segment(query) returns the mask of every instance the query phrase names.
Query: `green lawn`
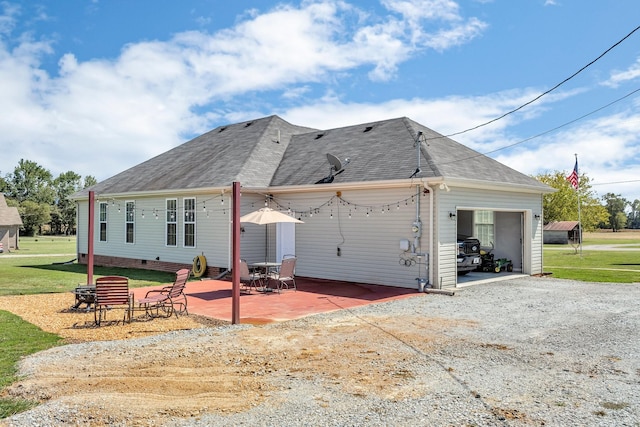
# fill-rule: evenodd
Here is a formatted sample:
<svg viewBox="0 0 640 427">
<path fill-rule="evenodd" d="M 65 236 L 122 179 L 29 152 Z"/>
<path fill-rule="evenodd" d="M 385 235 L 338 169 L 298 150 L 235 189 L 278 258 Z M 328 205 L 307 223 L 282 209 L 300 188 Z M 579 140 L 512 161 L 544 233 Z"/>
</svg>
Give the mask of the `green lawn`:
<svg viewBox="0 0 640 427">
<path fill-rule="evenodd" d="M 87 276 L 87 266 L 73 262 L 76 257 L 76 242 L 75 237 L 40 237 L 36 238 L 20 238 L 20 249 L 7 254 L 0 254 L 0 296 L 7 295 L 50 293 L 70 291 L 80 284 L 86 284 Z M 161 284 L 172 283 L 175 274 L 147 270 L 119 268 L 113 267 L 94 267 L 94 276 L 118 275 L 128 277 L 132 288 Z"/>
<path fill-rule="evenodd" d="M 20 249 L 9 253 L 0 254 L 0 296 L 12 295 L 64 292 L 72 291 L 78 284 L 86 284 L 87 274 L 86 266 L 72 262 L 76 257 L 76 237 L 41 237 L 35 238 L 21 237 L 20 242 Z M 33 325 L 6 311 L 0 310 L 0 391 L 16 380 L 16 364 L 22 357 L 60 344 L 63 340 L 59 336 L 45 332 Z M 132 269 L 95 267 L 93 276 L 118 275 L 129 277 L 131 287 L 136 287 L 172 283 L 175 274 L 171 273 Z M 38 403 L 8 398 L 0 398 L 0 420 L 33 407 Z"/>
<path fill-rule="evenodd" d="M 635 283 L 640 282 L 640 251 L 605 250 L 592 250 L 587 248 L 594 245 L 614 245 L 623 244 L 633 248 L 640 248 L 640 235 L 637 239 L 623 238 L 597 238 L 585 237 L 583 244 L 583 250 L 578 252 L 572 247 L 568 245 L 544 245 L 544 271 L 553 273 L 553 277 L 568 279 L 597 282 Z"/>
<path fill-rule="evenodd" d="M 33 325 L 8 312 L 0 310 L 0 390 L 16 380 L 16 366 L 20 358 L 57 345 L 62 341 L 59 336 L 45 332 Z M 0 398 L 0 419 L 7 417 L 26 410 L 38 404 L 38 402 L 31 402 L 20 399 Z"/>
</svg>

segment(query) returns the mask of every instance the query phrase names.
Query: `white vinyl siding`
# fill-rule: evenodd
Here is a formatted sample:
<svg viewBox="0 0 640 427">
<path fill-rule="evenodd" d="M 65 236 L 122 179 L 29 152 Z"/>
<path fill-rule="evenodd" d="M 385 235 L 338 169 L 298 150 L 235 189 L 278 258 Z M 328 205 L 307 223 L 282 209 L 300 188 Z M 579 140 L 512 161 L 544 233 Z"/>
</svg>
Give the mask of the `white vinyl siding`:
<svg viewBox="0 0 640 427">
<path fill-rule="evenodd" d="M 416 218 L 416 189 L 408 187 L 399 189 L 365 190 L 342 190 L 341 197 L 359 206 L 341 203 L 333 191 L 298 194 L 292 193 L 273 195 L 284 206 L 290 206 L 305 223 L 295 225 L 297 276 L 417 288 L 416 278 L 426 276 L 426 259 L 413 257 L 399 247 L 403 238 L 414 244 L 411 227 Z M 177 248 L 166 245 L 166 212 L 168 199 L 183 200 L 184 194 L 168 193 L 151 197 L 140 197 L 135 200 L 135 246 L 113 236 L 125 236 L 125 210 L 109 209 L 107 228 L 109 240 L 93 247 L 96 255 L 122 257 L 143 261 L 156 259 L 190 265 L 196 255 L 205 254 L 208 265 L 229 269 L 231 264 L 231 196 L 224 197 L 224 204 L 209 202 L 218 190 L 205 193 L 190 193 L 194 201 L 193 216 L 198 248 L 186 247 L 182 241 L 184 209 L 177 205 Z M 538 194 L 453 188 L 451 192 L 431 188 L 435 206 L 433 251 L 430 255 L 434 262 L 431 285 L 444 288 L 456 286 L 456 220 L 448 215 L 459 210 L 485 211 L 523 212 L 523 274 L 536 274 L 542 272 L 542 221 L 533 219 L 534 214 L 542 214 L 542 197 Z M 266 253 L 267 236 L 273 249 L 269 254 L 275 258 L 275 227 L 243 223 L 244 232 L 240 236 L 241 256 L 250 262 L 263 261 Z M 421 192 L 419 213 L 422 223 L 422 234 L 417 252 L 429 252 L 429 193 Z M 86 200 L 78 205 L 78 253 L 87 253 L 87 232 L 88 206 Z M 241 216 L 264 206 L 264 196 L 246 192 L 242 197 Z M 206 200 L 207 211 L 196 208 L 195 200 Z M 95 221 L 95 242 L 99 239 L 99 221 Z M 309 207 L 321 207 L 311 218 L 308 211 Z M 409 258 L 421 263 L 404 263 Z M 125 208 L 125 200 L 115 200 Z M 158 219 L 154 218 L 151 212 L 158 212 Z M 332 205 L 324 204 L 333 197 Z"/>
<path fill-rule="evenodd" d="M 341 191 L 341 197 L 353 204 L 346 204 L 335 198 L 331 204 L 323 205 L 336 194 L 331 192 L 300 195 L 286 195 L 281 198 L 291 202 L 292 208 L 309 206 L 314 207 L 323 206 L 312 215 L 307 211 L 297 212 L 296 216 L 301 218 L 305 223 L 295 225 L 297 265 L 296 272 L 300 276 L 414 288 L 418 286 L 417 277 L 425 277 L 427 273 L 424 257 L 419 259 L 400 249 L 400 241 L 405 239 L 413 243 L 412 225 L 416 217 L 417 202 L 415 198 L 415 189 L 358 190 Z M 429 230 L 428 225 L 429 197 L 421 191 L 419 195 L 423 228 L 420 247 L 416 248 L 417 252 L 428 252 Z M 403 261 L 408 258 L 413 258 L 415 262 L 408 265 Z"/>
<path fill-rule="evenodd" d="M 484 210 L 489 211 L 520 212 L 524 214 L 523 240 L 522 245 L 523 251 L 522 272 L 526 274 L 536 274 L 542 271 L 542 240 L 541 221 L 533 221 L 533 213 L 541 212 L 542 206 L 540 194 L 494 191 L 474 189 L 456 188 L 450 186 L 451 192 L 437 191 L 437 220 L 440 225 L 438 229 L 439 254 L 438 263 L 435 268 L 436 280 L 441 283 L 443 288 L 456 286 L 457 278 L 455 251 L 457 235 L 456 222 L 449 219 L 449 212 L 455 212 L 459 209 L 473 211 Z M 508 256 L 497 252 L 496 256 Z"/>
<path fill-rule="evenodd" d="M 181 206 L 178 206 L 178 248 L 166 246 L 166 226 L 165 215 L 167 198 L 175 198 L 181 202 L 181 195 L 168 193 L 157 197 L 143 197 L 135 199 L 135 244 L 126 244 L 124 238 L 114 240 L 113 236 L 125 236 L 125 202 L 122 198 L 114 202 L 124 207 L 119 211 L 109 206 L 108 231 L 109 241 L 94 246 L 95 255 L 128 258 L 143 261 L 156 260 L 191 265 L 195 256 L 203 254 L 207 257 L 207 264 L 228 269 L 231 263 L 230 254 L 231 246 L 230 201 L 231 197 L 226 196 L 224 205 L 219 204 L 214 207 L 207 205 L 207 212 L 201 209 L 194 212 L 198 234 L 197 248 L 185 248 L 182 244 L 182 231 L 180 218 L 184 212 Z M 86 254 L 88 251 L 87 236 L 88 206 L 85 200 L 79 203 L 78 216 L 78 252 Z M 98 242 L 99 230 L 98 215 L 96 211 L 95 232 L 94 242 Z M 211 194 L 196 195 L 205 199 L 211 198 Z"/>
</svg>

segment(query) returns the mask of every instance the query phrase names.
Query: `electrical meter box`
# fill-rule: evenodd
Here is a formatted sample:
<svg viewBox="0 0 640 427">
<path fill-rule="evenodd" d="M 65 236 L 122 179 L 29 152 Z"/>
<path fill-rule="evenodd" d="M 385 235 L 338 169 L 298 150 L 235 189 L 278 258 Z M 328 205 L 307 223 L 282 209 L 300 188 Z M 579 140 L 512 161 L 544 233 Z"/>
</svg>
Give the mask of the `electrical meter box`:
<svg viewBox="0 0 640 427">
<path fill-rule="evenodd" d="M 422 232 L 422 223 L 419 221 L 415 221 L 412 225 L 413 238 L 414 237 L 420 237 Z"/>
</svg>

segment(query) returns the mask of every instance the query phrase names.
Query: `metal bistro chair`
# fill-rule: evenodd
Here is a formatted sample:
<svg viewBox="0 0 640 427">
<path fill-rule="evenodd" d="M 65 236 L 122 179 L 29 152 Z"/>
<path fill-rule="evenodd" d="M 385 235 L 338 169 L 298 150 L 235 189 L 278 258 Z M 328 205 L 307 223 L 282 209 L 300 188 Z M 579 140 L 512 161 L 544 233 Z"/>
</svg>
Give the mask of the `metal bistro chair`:
<svg viewBox="0 0 640 427">
<path fill-rule="evenodd" d="M 283 258 L 279 271 L 271 274 L 269 278 L 277 282 L 277 288 L 279 293 L 285 286 L 288 290 L 290 285 L 291 285 L 295 291 L 297 289 L 294 276 L 295 274 L 296 257 L 290 257 L 288 258 Z"/>
<path fill-rule="evenodd" d="M 248 265 L 246 260 L 242 259 L 240 261 L 240 282 L 249 293 L 251 293 L 251 287 L 253 287 L 257 290 L 258 287 L 262 285 L 262 275 L 258 272 L 250 272 Z"/>
</svg>

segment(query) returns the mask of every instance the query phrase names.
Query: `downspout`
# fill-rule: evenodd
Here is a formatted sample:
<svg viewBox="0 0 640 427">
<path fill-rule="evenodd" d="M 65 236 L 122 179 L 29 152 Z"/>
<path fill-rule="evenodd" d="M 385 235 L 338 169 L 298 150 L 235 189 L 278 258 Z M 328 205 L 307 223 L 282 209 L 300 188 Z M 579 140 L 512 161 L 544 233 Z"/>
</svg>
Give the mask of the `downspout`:
<svg viewBox="0 0 640 427">
<path fill-rule="evenodd" d="M 434 219 L 435 211 L 433 203 L 434 198 L 433 195 L 433 189 L 429 185 L 425 184 L 425 188 L 427 188 L 429 192 L 429 205 L 430 209 L 429 218 L 429 282 L 432 287 L 436 286 L 440 289 L 440 284 L 436 282 L 433 276 L 433 263 L 434 255 L 433 257 L 434 245 Z"/>
</svg>

